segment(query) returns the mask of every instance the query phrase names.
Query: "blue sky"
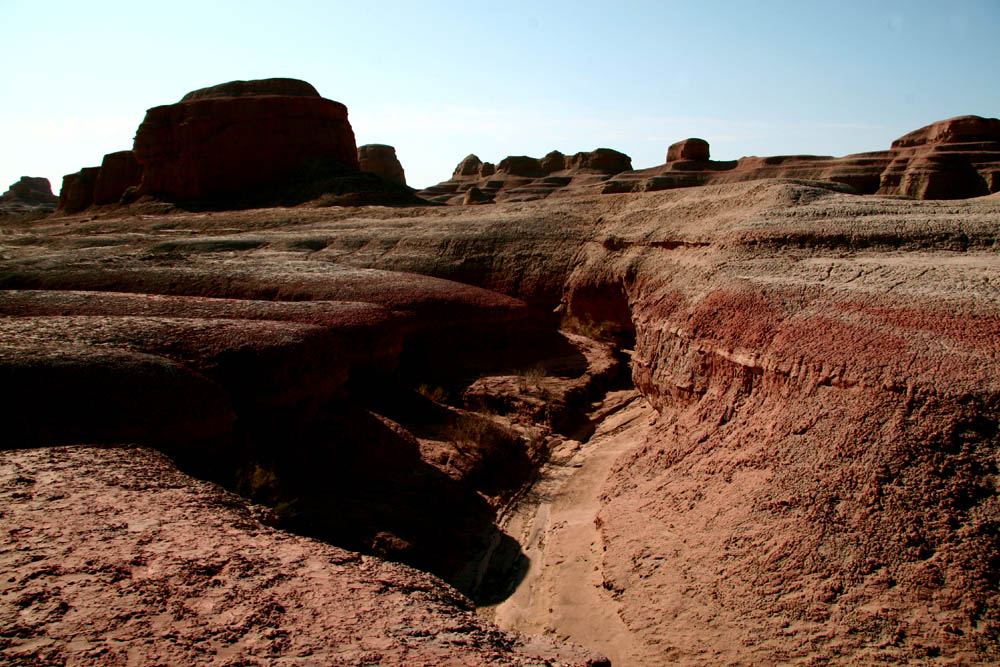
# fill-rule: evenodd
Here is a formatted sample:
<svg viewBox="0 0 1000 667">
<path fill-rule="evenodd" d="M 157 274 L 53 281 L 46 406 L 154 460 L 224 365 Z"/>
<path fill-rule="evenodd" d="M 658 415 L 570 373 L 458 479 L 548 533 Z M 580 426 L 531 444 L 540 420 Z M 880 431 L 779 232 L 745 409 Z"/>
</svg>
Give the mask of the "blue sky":
<svg viewBox="0 0 1000 667">
<path fill-rule="evenodd" d="M 100 163 L 103 154 L 128 148 L 147 108 L 176 101 L 189 90 L 230 80 L 285 76 L 309 80 L 324 96 L 347 104 L 358 143 L 394 144 L 412 185 L 425 186 L 445 179 L 468 152 L 494 163 L 509 154 L 543 155 L 554 148 L 569 153 L 606 146 L 628 153 L 637 169 L 662 163 L 669 143 L 694 135 L 710 141 L 713 158 L 802 153 L 838 155 L 887 148 L 892 139 L 933 121 L 964 114 L 1000 117 L 1000 1 L 684 2 L 374 2 L 211 2 L 31 2 L 0 0 L 0 63 L 0 191 L 23 175 L 46 176 L 57 191 L 63 174 Z"/>
</svg>

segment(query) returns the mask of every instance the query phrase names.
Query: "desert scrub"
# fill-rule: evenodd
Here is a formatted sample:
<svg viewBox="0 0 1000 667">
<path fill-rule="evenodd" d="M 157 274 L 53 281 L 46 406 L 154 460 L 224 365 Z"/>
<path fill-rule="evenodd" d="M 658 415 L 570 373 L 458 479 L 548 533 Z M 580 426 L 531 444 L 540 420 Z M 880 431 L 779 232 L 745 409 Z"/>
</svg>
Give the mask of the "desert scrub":
<svg viewBox="0 0 1000 667">
<path fill-rule="evenodd" d="M 431 386 L 427 384 L 422 384 L 416 388 L 416 392 L 428 399 L 437 403 L 445 403 L 448 399 L 448 392 L 443 387 L 437 386 Z"/>
<path fill-rule="evenodd" d="M 610 321 L 606 320 L 596 322 L 589 316 L 580 317 L 573 315 L 566 315 L 563 319 L 560 325 L 561 329 L 566 331 L 599 341 L 610 342 L 614 341 L 617 336 L 620 332 L 621 327 Z"/>
<path fill-rule="evenodd" d="M 518 383 L 519 387 L 522 392 L 527 391 L 529 387 L 540 388 L 541 383 L 548 375 L 547 370 L 540 364 L 531 368 L 522 370 L 517 372 Z"/>
<path fill-rule="evenodd" d="M 467 413 L 458 416 L 446 430 L 446 435 L 470 461 L 469 482 L 484 493 L 491 496 L 503 496 L 510 493 L 520 485 L 531 473 L 531 460 L 528 454 L 528 442 L 512 429 L 477 414 Z"/>
</svg>

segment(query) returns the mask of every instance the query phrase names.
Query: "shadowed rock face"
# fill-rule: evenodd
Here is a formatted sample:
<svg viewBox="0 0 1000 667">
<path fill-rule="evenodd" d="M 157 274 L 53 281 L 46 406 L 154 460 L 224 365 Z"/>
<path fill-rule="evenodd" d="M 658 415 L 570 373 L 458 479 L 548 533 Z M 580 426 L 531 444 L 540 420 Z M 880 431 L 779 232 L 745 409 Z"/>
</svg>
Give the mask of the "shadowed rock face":
<svg viewBox="0 0 1000 667">
<path fill-rule="evenodd" d="M 105 155 L 96 181 L 93 198 L 93 203 L 98 205 L 117 203 L 128 188 L 139 185 L 142 175 L 141 168 L 133 152 L 129 150 Z"/>
<path fill-rule="evenodd" d="M 94 205 L 127 204 L 146 196 L 184 206 L 219 209 L 298 204 L 323 197 L 325 205 L 403 204 L 418 205 L 426 203 L 405 186 L 405 177 L 391 147 L 373 151 L 366 165 L 384 178 L 359 170 L 359 158 L 345 105 L 321 97 L 309 83 L 292 79 L 270 79 L 254 81 L 235 81 L 191 92 L 178 103 L 149 109 L 137 132 L 132 150 L 108 154 L 99 169 L 93 168 L 65 176 L 60 210 L 72 214 Z"/>
<path fill-rule="evenodd" d="M 282 79 L 277 81 L 235 82 L 194 92 L 179 103 L 150 109 L 136 134 L 134 152 L 143 172 L 139 193 L 151 195 L 174 201 L 200 201 L 237 196 L 256 187 L 274 185 L 298 176 L 313 163 L 334 163 L 353 170 L 358 168 L 357 148 L 345 105 L 318 96 L 309 84 Z M 291 88 L 293 94 L 281 94 Z"/>
<path fill-rule="evenodd" d="M 383 178 L 405 186 L 405 174 L 403 168 L 396 155 L 395 148 L 391 146 L 379 144 L 369 144 L 358 147 L 358 154 L 359 168 L 363 171 L 374 173 Z"/>
<path fill-rule="evenodd" d="M 89 167 L 75 173 L 64 176 L 62 186 L 60 191 L 58 208 L 65 213 L 70 214 L 84 210 L 93 204 L 94 194 L 100 171 L 100 167 Z"/>
</svg>

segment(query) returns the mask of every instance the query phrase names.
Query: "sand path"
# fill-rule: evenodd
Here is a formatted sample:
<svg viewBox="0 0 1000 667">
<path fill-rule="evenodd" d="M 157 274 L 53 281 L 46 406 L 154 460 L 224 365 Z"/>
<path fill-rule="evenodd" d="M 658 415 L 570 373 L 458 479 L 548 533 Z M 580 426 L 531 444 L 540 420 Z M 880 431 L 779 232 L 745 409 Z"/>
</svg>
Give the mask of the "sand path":
<svg viewBox="0 0 1000 667">
<path fill-rule="evenodd" d="M 505 531 L 519 541 L 531 562 L 527 574 L 512 596 L 500 604 L 483 611 L 501 627 L 526 633 L 555 635 L 604 653 L 616 665 L 639 665 L 654 662 L 639 638 L 630 633 L 618 615 L 618 604 L 604 587 L 601 569 L 603 546 L 594 521 L 601 506 L 599 495 L 613 463 L 619 455 L 642 442 L 655 412 L 636 391 L 620 391 L 608 395 L 596 417 L 602 421 L 593 435 L 584 445 L 571 440 L 555 451 L 532 488 L 503 521 Z"/>
</svg>

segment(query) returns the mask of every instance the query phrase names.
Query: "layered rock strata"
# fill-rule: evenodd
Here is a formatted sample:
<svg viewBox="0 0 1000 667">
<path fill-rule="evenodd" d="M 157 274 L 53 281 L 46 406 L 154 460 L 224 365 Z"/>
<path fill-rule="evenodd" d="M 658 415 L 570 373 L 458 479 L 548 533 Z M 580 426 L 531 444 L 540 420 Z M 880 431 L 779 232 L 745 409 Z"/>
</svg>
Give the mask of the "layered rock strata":
<svg viewBox="0 0 1000 667">
<path fill-rule="evenodd" d="M 862 194 L 902 195 L 923 199 L 957 199 L 986 195 L 1000 190 L 1000 120 L 968 115 L 930 124 L 893 142 L 889 150 L 850 155 L 840 158 L 807 155 L 741 158 L 737 161 L 710 161 L 708 143 L 700 139 L 689 139 L 670 146 L 665 165 L 622 174 L 602 186 L 604 193 L 648 191 L 773 178 L 793 178 L 828 181 L 845 185 Z"/>
</svg>

